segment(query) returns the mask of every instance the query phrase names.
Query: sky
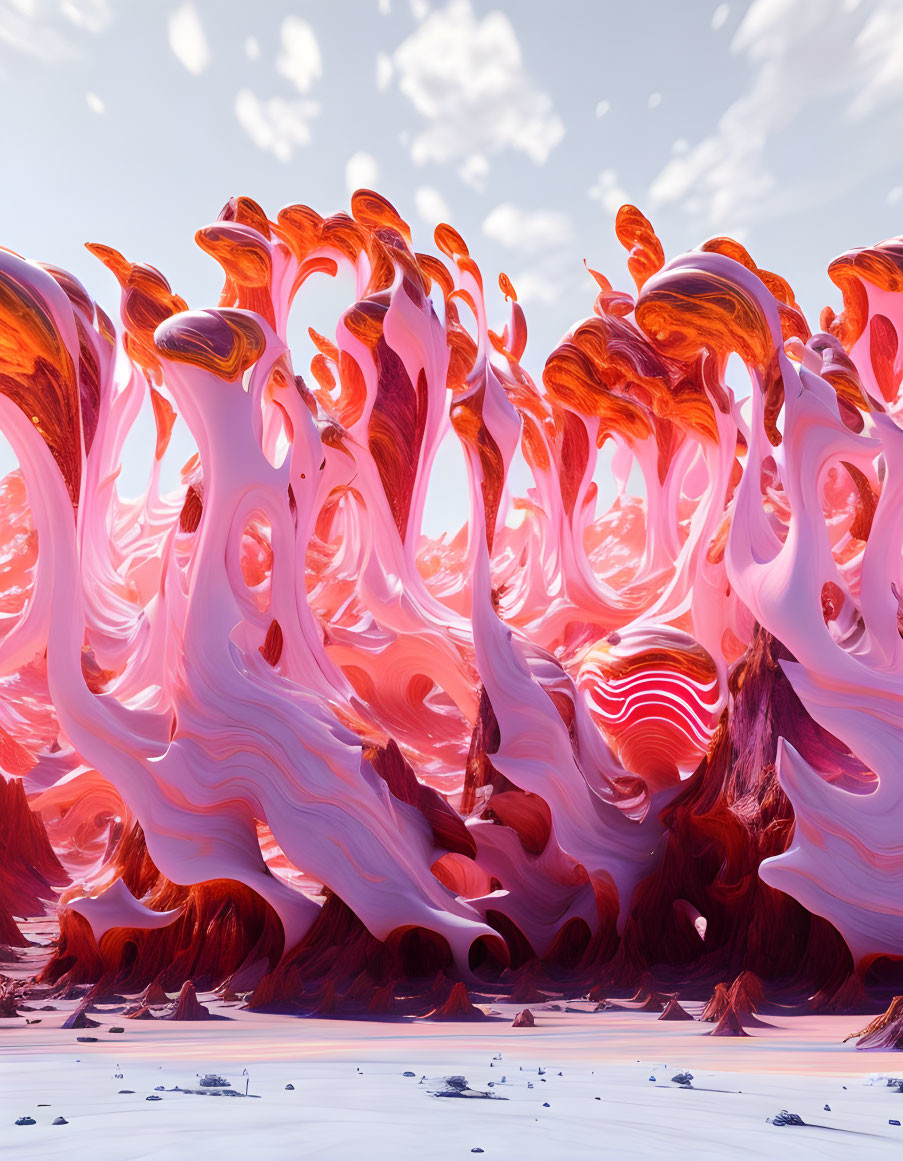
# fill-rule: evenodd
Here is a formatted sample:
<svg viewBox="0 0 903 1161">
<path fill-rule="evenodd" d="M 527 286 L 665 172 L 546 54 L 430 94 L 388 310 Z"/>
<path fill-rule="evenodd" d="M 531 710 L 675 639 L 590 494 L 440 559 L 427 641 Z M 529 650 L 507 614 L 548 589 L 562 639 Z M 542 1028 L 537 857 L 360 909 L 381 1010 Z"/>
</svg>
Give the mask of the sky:
<svg viewBox="0 0 903 1161">
<path fill-rule="evenodd" d="M 0 0 L 0 245 L 71 270 L 112 315 L 119 300 L 114 280 L 82 246 L 99 240 L 160 269 L 193 308 L 216 304 L 220 268 L 192 242 L 196 229 L 211 222 L 231 195 L 248 194 L 273 217 L 281 206 L 301 201 L 326 214 L 347 208 L 350 190 L 365 185 L 382 191 L 413 226 L 417 248 L 429 250 L 434 223 L 448 219 L 467 241 L 491 288 L 500 270 L 510 275 L 526 312 L 530 334 L 524 363 L 535 375 L 562 334 L 591 311 L 594 291 L 584 260 L 622 286 L 631 286 L 613 228 L 618 205 L 628 200 L 647 213 L 671 257 L 724 232 L 742 240 L 758 264 L 786 276 L 813 324 L 822 305 L 840 301 L 824 270 L 835 255 L 903 232 L 903 0 L 554 0 L 190 0 Z M 345 287 L 321 287 L 300 303 L 292 335 L 333 324 Z M 504 323 L 504 301 L 492 291 L 489 317 Z M 307 350 L 297 350 L 295 369 L 306 372 Z"/>
</svg>

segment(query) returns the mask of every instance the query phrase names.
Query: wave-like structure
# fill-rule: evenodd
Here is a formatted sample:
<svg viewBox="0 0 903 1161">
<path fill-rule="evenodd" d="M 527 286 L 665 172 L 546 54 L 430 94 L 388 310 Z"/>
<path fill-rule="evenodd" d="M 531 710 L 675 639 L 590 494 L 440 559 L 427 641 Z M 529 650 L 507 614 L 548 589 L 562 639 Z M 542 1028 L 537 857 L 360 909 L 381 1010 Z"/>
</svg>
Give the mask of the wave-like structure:
<svg viewBox="0 0 903 1161">
<path fill-rule="evenodd" d="M 397 948 L 410 972 L 453 961 L 461 973 L 533 960 L 618 974 L 666 962 L 685 972 L 736 966 L 823 982 L 848 947 L 855 965 L 903 953 L 903 432 L 898 394 L 903 370 L 903 240 L 847 253 L 828 268 L 845 306 L 812 333 L 787 283 L 725 237 L 668 262 L 647 220 L 630 206 L 616 217 L 637 294 L 614 290 L 601 273 L 593 310 L 549 355 L 539 384 L 522 366 L 527 322 L 508 278 L 498 279 L 510 315 L 502 331 L 490 330 L 482 275 L 459 234 L 444 224 L 434 234 L 440 256 L 414 252 L 408 226 L 379 194 L 359 190 L 346 216 L 290 205 L 272 222 L 250 198 L 234 198 L 196 239 L 226 273 L 218 307 L 191 311 L 158 271 L 92 244 L 121 286 L 121 331 L 69 273 L 0 250 L 0 425 L 21 466 L 0 485 L 0 762 L 9 779 L 22 779 L 51 839 L 19 798 L 6 812 L 7 871 L 31 863 L 40 884 L 0 869 L 0 938 L 16 943 L 12 916 L 62 891 L 60 940 L 46 978 L 153 978 L 163 967 L 220 978 L 264 958 L 273 972 L 339 937 Z M 331 338 L 316 333 L 309 381 L 296 374 L 286 335 L 297 291 L 343 269 L 356 289 Z M 469 487 L 469 522 L 456 534 L 432 540 L 420 531 L 436 453 L 446 437 L 461 441 Z M 157 428 L 152 471 L 139 500 L 121 499 L 116 485 L 126 439 L 149 398 Z M 197 443 L 178 494 L 160 494 L 160 467 L 178 414 Z M 618 499 L 600 512 L 595 481 L 607 442 Z M 727 382 L 730 355 L 744 364 L 752 391 L 743 397 Z M 508 476 L 520 456 L 533 476 L 527 495 L 514 495 Z M 629 497 L 626 477 L 638 467 L 646 496 Z"/>
</svg>

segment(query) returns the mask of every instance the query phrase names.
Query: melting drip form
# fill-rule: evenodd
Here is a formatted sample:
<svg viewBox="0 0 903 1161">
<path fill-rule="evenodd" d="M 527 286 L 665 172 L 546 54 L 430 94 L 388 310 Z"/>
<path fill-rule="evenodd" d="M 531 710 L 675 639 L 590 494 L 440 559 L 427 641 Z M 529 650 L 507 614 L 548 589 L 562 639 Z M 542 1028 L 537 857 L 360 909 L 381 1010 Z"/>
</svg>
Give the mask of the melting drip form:
<svg viewBox="0 0 903 1161">
<path fill-rule="evenodd" d="M 508 323 L 490 330 L 482 274 L 455 229 L 438 226 L 434 254 L 415 253 L 407 223 L 376 192 L 354 194 L 349 217 L 289 205 L 272 222 L 250 198 L 235 198 L 196 239 L 226 273 L 219 306 L 190 310 L 159 272 L 100 244 L 88 247 L 121 284 L 120 330 L 69 273 L 0 250 L 0 425 L 21 466 L 0 484 L 0 944 L 22 947 L 21 918 L 58 911 L 59 933 L 40 972 L 43 983 L 180 987 L 185 981 L 253 988 L 252 1007 L 288 1000 L 318 980 L 317 1012 L 331 1014 L 343 988 L 377 1012 L 393 1010 L 393 979 L 428 979 L 423 1002 L 451 1016 L 471 1005 L 449 982 L 483 979 L 529 1003 L 549 976 L 599 987 L 634 984 L 645 973 L 686 982 L 749 970 L 828 1007 L 869 971 L 903 956 L 903 410 L 903 239 L 843 254 L 828 269 L 844 300 L 812 334 L 788 284 L 723 236 L 669 262 L 647 219 L 626 205 L 615 222 L 637 293 L 615 290 L 601 273 L 592 314 L 562 339 L 536 383 L 521 364 L 528 328 L 510 280 L 498 278 Z M 310 331 L 317 353 L 303 379 L 286 344 L 289 312 L 301 286 L 345 271 L 356 289 L 331 338 Z M 443 439 L 459 440 L 468 473 L 469 521 L 435 540 L 420 531 L 436 453 Z M 128 501 L 116 489 L 125 441 L 149 399 L 157 439 L 144 495 Z M 197 444 L 177 494 L 161 493 L 160 466 L 179 415 Z M 603 451 L 617 499 L 598 502 Z M 745 391 L 727 381 L 732 354 L 749 372 Z M 524 495 L 510 483 L 512 463 L 533 477 Z M 642 474 L 644 497 L 627 494 L 630 470 Z"/>
</svg>

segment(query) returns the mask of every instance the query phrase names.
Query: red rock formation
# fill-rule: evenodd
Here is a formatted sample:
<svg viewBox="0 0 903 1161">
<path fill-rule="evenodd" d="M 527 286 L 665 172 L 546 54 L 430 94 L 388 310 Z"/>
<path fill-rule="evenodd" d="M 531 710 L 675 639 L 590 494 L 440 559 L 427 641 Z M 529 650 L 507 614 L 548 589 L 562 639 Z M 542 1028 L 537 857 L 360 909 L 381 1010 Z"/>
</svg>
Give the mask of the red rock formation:
<svg viewBox="0 0 903 1161">
<path fill-rule="evenodd" d="M 481 1020 L 486 1018 L 483 1011 L 472 1004 L 465 984 L 459 981 L 452 988 L 445 1002 L 427 1014 L 426 1019 L 440 1021 L 466 1021 Z"/>
<path fill-rule="evenodd" d="M 701 1021 L 712 1022 L 718 1022 L 730 1005 L 730 997 L 728 985 L 721 983 L 715 985 L 713 994 L 703 1009 L 701 1016 Z"/>
<path fill-rule="evenodd" d="M 628 982 L 648 964 L 666 963 L 682 971 L 685 978 L 718 975 L 730 978 L 745 968 L 766 979 L 791 980 L 800 999 L 821 987 L 838 964 L 847 975 L 853 968 L 852 957 L 838 932 L 825 920 L 810 913 L 788 895 L 766 886 L 757 873 L 762 860 L 786 850 L 793 827 L 792 809 L 777 780 L 775 768 L 778 740 L 782 737 L 818 769 L 837 770 L 838 775 L 859 778 L 862 765 L 806 713 L 779 664 L 791 656 L 777 640 L 760 628 L 746 657 L 730 677 L 731 706 L 715 733 L 707 756 L 661 816 L 670 834 L 658 870 L 638 886 L 611 971 L 617 982 Z M 689 900 L 707 920 L 705 940 L 674 906 L 678 898 Z"/>
<path fill-rule="evenodd" d="M 531 1027 L 535 1026 L 535 1019 L 533 1014 L 530 1009 L 525 1009 L 517 1014 L 511 1026 L 517 1028 L 524 1027 Z"/>
<path fill-rule="evenodd" d="M 199 1002 L 194 986 L 190 980 L 186 980 L 181 989 L 174 1009 L 164 1018 L 177 1021 L 194 1021 L 210 1019 L 212 1014 L 208 1008 Z"/>
<path fill-rule="evenodd" d="M 147 986 L 155 979 L 174 990 L 191 978 L 213 988 L 245 964 L 263 958 L 275 965 L 282 955 L 284 940 L 281 923 L 273 910 L 252 890 L 234 881 L 212 881 L 187 887 L 177 886 L 161 875 L 149 857 L 141 828 L 137 825 L 121 839 L 115 857 L 122 879 L 133 895 L 152 910 L 161 911 L 182 907 L 182 914 L 169 926 L 152 930 L 118 928 L 108 931 L 97 945 L 87 921 L 65 908 L 60 913 L 60 936 L 56 950 L 40 974 L 40 982 L 55 983 L 66 974 L 74 982 L 94 982 L 105 976 L 114 987 L 126 992 Z"/>
<path fill-rule="evenodd" d="M 903 1050 L 903 996 L 895 996 L 885 1012 L 878 1016 L 860 1031 L 845 1038 L 845 1041 L 858 1036 L 856 1049 L 869 1050 L 879 1049 L 888 1050 Z"/>
<path fill-rule="evenodd" d="M 154 980 L 147 987 L 140 999 L 140 1003 L 144 1006 L 151 1007 L 168 1005 L 171 1001 L 169 997 L 158 980 Z"/>
<path fill-rule="evenodd" d="M 390 1014 L 395 1008 L 395 986 L 393 981 L 390 981 L 374 991 L 367 1008 L 368 1014 Z"/>
<path fill-rule="evenodd" d="M 730 1001 L 719 1019 L 715 1028 L 704 1034 L 709 1036 L 742 1037 L 750 1035 L 745 1031 L 741 1015 Z"/>
<path fill-rule="evenodd" d="M 473 859 L 476 855 L 476 845 L 463 820 L 439 793 L 418 780 L 413 769 L 403 756 L 394 739 L 390 739 L 385 747 L 374 746 L 368 749 L 365 754 L 394 797 L 413 806 L 420 811 L 430 825 L 436 845 L 449 851 L 461 853 Z"/>
<path fill-rule="evenodd" d="M 56 900 L 53 888 L 65 886 L 70 881 L 50 843 L 40 815 L 29 808 L 21 778 L 8 779 L 0 772 L 0 947 L 26 947 L 28 942 L 19 929 L 13 917 L 40 916 L 46 914 L 46 902 Z"/>
<path fill-rule="evenodd" d="M 313 1007 L 308 1014 L 314 1016 L 332 1016 L 336 1014 L 338 1010 L 338 1002 L 335 985 L 333 981 L 329 980 Z"/>
<path fill-rule="evenodd" d="M 808 1008 L 813 1012 L 836 1013 L 843 1014 L 862 1013 L 874 1010 L 865 990 L 862 977 L 858 972 L 852 972 L 836 987 L 824 987 L 809 999 Z"/>
<path fill-rule="evenodd" d="M 152 1020 L 156 1018 L 154 1014 L 149 1007 L 143 1005 L 139 1005 L 126 1010 L 123 1014 L 126 1018 L 146 1020 Z"/>
<path fill-rule="evenodd" d="M 731 986 L 729 993 L 730 1000 L 741 1013 L 750 1013 L 754 1014 L 762 1010 L 766 1004 L 765 995 L 759 977 L 749 970 L 740 973 Z"/>
<path fill-rule="evenodd" d="M 358 975 L 344 994 L 344 1000 L 350 1002 L 369 1003 L 377 989 L 377 984 L 373 977 L 365 970 Z"/>
<path fill-rule="evenodd" d="M 5 977 L 0 977 L 0 1017 L 5 1018 L 10 1018 L 20 1016 L 17 1007 L 17 990 L 15 982 Z"/>
<path fill-rule="evenodd" d="M 83 1004 L 64 1021 L 61 1027 L 67 1029 L 78 1029 L 95 1028 L 100 1026 L 100 1022 L 90 1018 L 87 1014 L 88 1002 Z"/>
<path fill-rule="evenodd" d="M 669 999 L 667 1005 L 658 1018 L 663 1021 L 692 1021 L 693 1017 L 678 1002 L 677 994 L 673 994 Z"/>
</svg>

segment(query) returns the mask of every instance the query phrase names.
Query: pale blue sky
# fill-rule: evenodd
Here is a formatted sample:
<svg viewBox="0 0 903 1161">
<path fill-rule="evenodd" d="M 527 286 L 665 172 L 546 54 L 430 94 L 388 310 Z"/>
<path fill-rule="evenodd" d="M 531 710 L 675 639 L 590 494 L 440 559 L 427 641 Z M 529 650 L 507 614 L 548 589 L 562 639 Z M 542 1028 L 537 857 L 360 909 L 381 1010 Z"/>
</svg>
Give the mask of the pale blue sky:
<svg viewBox="0 0 903 1161">
<path fill-rule="evenodd" d="M 306 202 L 325 214 L 346 206 L 349 184 L 375 184 L 413 225 L 420 249 L 430 246 L 431 218 L 441 212 L 463 233 L 492 286 L 498 269 L 510 274 L 527 312 L 531 335 L 526 362 L 533 372 L 569 324 L 590 311 L 594 289 L 582 267 L 583 258 L 623 285 L 626 267 L 611 228 L 619 200 L 632 200 L 650 216 L 670 256 L 718 232 L 740 236 L 760 264 L 786 275 L 815 323 L 820 305 L 838 300 L 823 271 L 835 254 L 903 231 L 903 0 L 633 0 L 557 0 L 553 4 L 531 0 L 256 0 L 0 0 L 0 245 L 71 269 L 113 314 L 118 299 L 112 279 L 81 247 L 86 240 L 103 241 L 160 268 L 192 306 L 209 305 L 219 292 L 218 267 L 194 246 L 193 236 L 234 193 L 252 195 L 271 215 L 288 202 Z M 302 324 L 326 325 L 329 297 Z"/>
</svg>

